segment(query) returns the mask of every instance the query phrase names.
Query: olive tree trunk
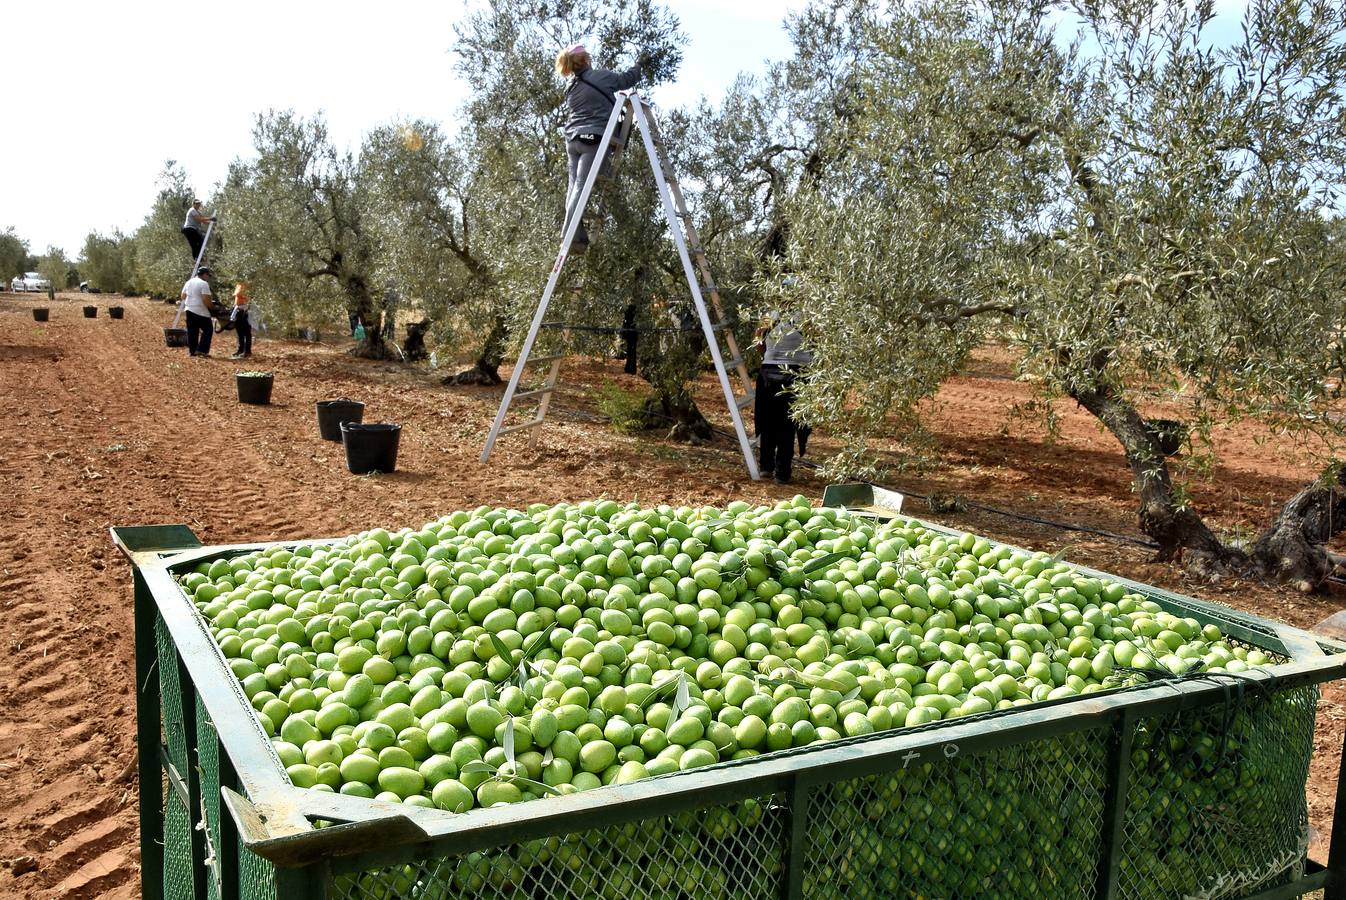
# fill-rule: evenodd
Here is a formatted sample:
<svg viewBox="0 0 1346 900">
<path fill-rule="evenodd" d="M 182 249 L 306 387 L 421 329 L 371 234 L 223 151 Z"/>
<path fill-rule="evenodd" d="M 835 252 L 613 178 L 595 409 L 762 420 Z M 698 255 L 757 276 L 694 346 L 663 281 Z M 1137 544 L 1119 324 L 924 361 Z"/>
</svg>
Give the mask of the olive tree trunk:
<svg viewBox="0 0 1346 900">
<path fill-rule="evenodd" d="M 502 363 L 509 333 L 508 325 L 504 317 L 497 314 L 477 359 L 473 366 L 461 372 L 443 378 L 442 383 L 448 385 L 499 385 L 502 381 L 499 375 L 499 367 Z"/>
<path fill-rule="evenodd" d="M 353 355 L 362 358 L 381 360 L 393 358 L 393 354 L 384 340 L 380 325 L 382 316 L 366 281 L 360 276 L 347 276 L 340 281 L 348 299 L 348 306 L 359 318 L 364 327 L 364 339 L 351 351 Z"/>
<path fill-rule="evenodd" d="M 1305 593 L 1317 589 L 1335 568 L 1326 550 L 1326 543 L 1346 526 L 1346 483 L 1342 466 L 1332 465 L 1318 481 L 1302 489 L 1283 506 L 1274 521 L 1254 542 L 1251 555 L 1259 570 L 1267 576 L 1292 585 Z"/>
<path fill-rule="evenodd" d="M 1306 593 L 1319 589 L 1335 568 L 1325 546 L 1330 539 L 1346 528 L 1346 468 L 1333 464 L 1318 480 L 1302 489 L 1283 505 L 1275 518 L 1246 551 L 1223 543 L 1189 504 L 1178 502 L 1164 453 L 1165 434 L 1146 421 L 1131 404 L 1107 386 L 1071 392 L 1073 397 L 1111 431 L 1123 448 L 1140 502 L 1139 519 L 1140 529 L 1158 544 L 1157 560 L 1170 561 L 1190 551 L 1194 568 L 1205 573 L 1228 573 L 1289 584 Z"/>
</svg>

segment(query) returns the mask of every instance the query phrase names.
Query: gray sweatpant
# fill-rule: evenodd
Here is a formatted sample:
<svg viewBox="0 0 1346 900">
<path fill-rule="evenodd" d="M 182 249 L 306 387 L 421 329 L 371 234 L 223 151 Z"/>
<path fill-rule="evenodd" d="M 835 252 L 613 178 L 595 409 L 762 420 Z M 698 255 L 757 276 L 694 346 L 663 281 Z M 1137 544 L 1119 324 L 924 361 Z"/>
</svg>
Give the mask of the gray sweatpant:
<svg viewBox="0 0 1346 900">
<path fill-rule="evenodd" d="M 567 140 L 568 168 L 568 185 L 566 203 L 566 214 L 562 232 L 563 236 L 577 210 L 583 186 L 594 164 L 597 154 L 599 143 L 592 144 L 577 140 Z M 588 244 L 588 237 L 582 221 L 573 240 L 575 244 Z"/>
</svg>

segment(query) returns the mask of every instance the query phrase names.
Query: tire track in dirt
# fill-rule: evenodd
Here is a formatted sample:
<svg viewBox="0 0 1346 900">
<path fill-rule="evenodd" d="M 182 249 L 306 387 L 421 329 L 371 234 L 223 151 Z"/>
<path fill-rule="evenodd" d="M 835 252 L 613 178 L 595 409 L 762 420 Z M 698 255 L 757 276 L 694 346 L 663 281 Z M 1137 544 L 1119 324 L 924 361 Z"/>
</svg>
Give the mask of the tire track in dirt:
<svg viewBox="0 0 1346 900">
<path fill-rule="evenodd" d="M 5 841 L 4 857 L 33 856 L 38 870 L 8 884 L 9 873 L 0 868 L 0 896 L 89 898 L 124 889 L 133 893 L 137 880 L 135 800 L 129 784 L 116 783 L 135 754 L 128 724 L 134 721 L 128 579 L 120 565 L 107 572 L 108 525 L 184 520 L 203 536 L 223 520 L 256 539 L 295 533 L 306 522 L 303 514 L 282 503 L 236 473 L 263 472 L 277 463 L 255 449 L 274 426 L 256 415 L 252 421 L 218 386 L 228 373 L 217 360 L 189 360 L 146 339 L 148 329 L 98 328 L 92 319 L 76 336 L 60 332 L 52 338 L 72 346 L 58 361 L 29 374 L 26 388 L 52 400 L 52 413 L 35 418 L 12 450 L 22 472 L 41 474 L 35 487 L 60 490 L 66 503 L 61 515 L 43 506 L 30 507 L 23 529 L 0 536 L 0 590 L 18 634 L 6 636 L 19 664 L 0 683 L 7 718 L 44 724 L 41 728 L 5 730 L 12 741 L 12 758 L 31 777 L 10 791 L 22 816 L 0 812 L 0 830 L 21 842 Z M 80 600 L 92 591 L 121 601 L 100 606 L 103 630 L 120 638 L 111 671 L 90 674 L 87 660 L 69 650 L 79 636 L 97 630 L 81 620 L 89 611 Z M 138 495 L 125 496 L 109 485 L 122 469 L 138 468 L 110 449 L 134 445 L 149 470 Z M 113 721 L 95 713 L 88 703 L 106 692 L 126 698 Z M 94 566 L 92 582 L 72 579 L 72 563 Z M 22 573 L 33 570 L 53 573 L 40 581 Z M 72 499 L 79 516 L 69 514 Z"/>
<path fill-rule="evenodd" d="M 96 628 L 89 623 L 89 595 L 98 588 L 72 571 L 72 557 L 94 557 L 94 536 L 82 521 L 75 542 L 63 533 L 71 523 L 54 515 L 54 506 L 25 504 L 22 526 L 0 535 L 0 591 L 6 606 L 4 639 L 16 664 L 0 678 L 7 718 L 32 724 L 6 742 L 5 794 L 11 800 L 0 819 L 7 837 L 12 835 L 37 862 L 37 870 L 12 886 L 0 885 L 6 896 L 38 896 L 42 886 L 58 888 L 53 896 L 97 896 L 102 890 L 135 883 L 138 872 L 127 839 L 135 830 L 130 791 L 100 791 L 121 769 L 115 760 L 130 748 L 129 740 L 110 737 L 107 717 L 79 715 L 80 702 L 100 695 L 103 678 L 90 672 L 85 655 L 70 652 L 72 646 L 97 648 Z M 103 416 L 96 407 L 78 405 L 78 393 L 62 371 L 70 361 L 63 355 L 52 363 L 27 369 L 23 391 L 50 404 L 40 416 L 30 416 L 9 442 L 22 475 L 39 480 L 26 488 L 61 492 L 67 498 L 78 497 L 80 512 L 93 512 L 98 495 L 81 482 L 89 481 L 70 445 L 86 450 L 91 431 Z M 116 846 L 124 858 L 116 865 L 100 865 L 88 878 L 70 878 Z M 27 777 L 16 785 L 12 776 L 20 770 Z M 53 329 L 58 340 L 67 328 Z M 25 573 L 43 572 L 39 580 Z"/>
</svg>

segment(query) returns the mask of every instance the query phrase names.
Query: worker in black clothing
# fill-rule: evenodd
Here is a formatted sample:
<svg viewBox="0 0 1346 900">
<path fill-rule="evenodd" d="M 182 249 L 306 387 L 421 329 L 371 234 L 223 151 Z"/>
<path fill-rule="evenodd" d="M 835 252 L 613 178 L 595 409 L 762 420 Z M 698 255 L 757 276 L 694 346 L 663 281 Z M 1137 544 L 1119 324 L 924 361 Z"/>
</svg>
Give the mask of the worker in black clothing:
<svg viewBox="0 0 1346 900">
<path fill-rule="evenodd" d="M 794 386 L 802 368 L 812 362 L 812 353 L 803 347 L 803 337 L 796 325 L 779 317 L 775 317 L 758 331 L 758 342 L 763 351 L 763 363 L 758 375 L 754 410 L 759 442 L 759 465 L 763 474 L 770 472 L 778 483 L 790 483 L 797 427 L 791 412 Z"/>
</svg>

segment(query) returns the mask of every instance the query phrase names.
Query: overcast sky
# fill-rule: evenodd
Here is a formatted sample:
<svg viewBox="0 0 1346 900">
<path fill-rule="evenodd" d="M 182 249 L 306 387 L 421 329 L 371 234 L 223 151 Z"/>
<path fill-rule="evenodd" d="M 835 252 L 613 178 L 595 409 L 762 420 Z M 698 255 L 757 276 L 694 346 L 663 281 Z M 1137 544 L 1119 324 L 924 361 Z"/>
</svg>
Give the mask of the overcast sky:
<svg viewBox="0 0 1346 900">
<path fill-rule="evenodd" d="M 55 244 L 76 258 L 89 230 L 135 229 L 148 211 L 165 160 L 183 163 L 197 192 L 206 193 L 224 177 L 230 160 L 250 152 L 253 115 L 268 108 L 292 108 L 306 115 L 323 110 L 335 140 L 356 145 L 365 131 L 398 117 L 424 117 L 450 124 L 468 89 L 452 73 L 453 26 L 467 8 L 462 0 L 299 3 L 280 0 L 77 2 L 70 0 L 8 0 L 0 17 L 0 61 L 21 86 L 22 105 L 0 121 L 0 230 L 12 225 L 36 254 Z M 784 58 L 790 48 L 781 23 L 786 10 L 802 8 L 803 0 L 667 0 L 690 38 L 679 84 L 658 88 L 654 100 L 670 107 L 723 92 L 739 71 L 764 71 L 763 60 Z"/>
<path fill-rule="evenodd" d="M 452 73 L 453 26 L 467 8 L 463 0 L 404 0 L 301 2 L 270 0 L 89 2 L 85 0 L 6 0 L 0 20 L 0 61 L 20 86 L 21 103 L 0 124 L 0 230 L 12 225 L 37 254 L 54 244 L 76 258 L 89 231 L 135 230 L 153 201 L 157 177 L 168 158 L 183 164 L 197 192 L 208 194 L 235 157 L 250 153 L 253 115 L 268 108 L 292 108 L 305 115 L 323 111 L 335 141 L 356 146 L 364 132 L 397 117 L 422 117 L 450 124 L 468 89 Z M 782 22 L 786 12 L 802 8 L 805 0 L 666 0 L 689 37 L 679 83 L 657 88 L 654 101 L 669 107 L 720 95 L 740 71 L 761 73 L 766 60 L 781 60 L 790 52 Z M 1236 27 L 1243 0 L 1219 0 L 1222 27 Z"/>
</svg>

